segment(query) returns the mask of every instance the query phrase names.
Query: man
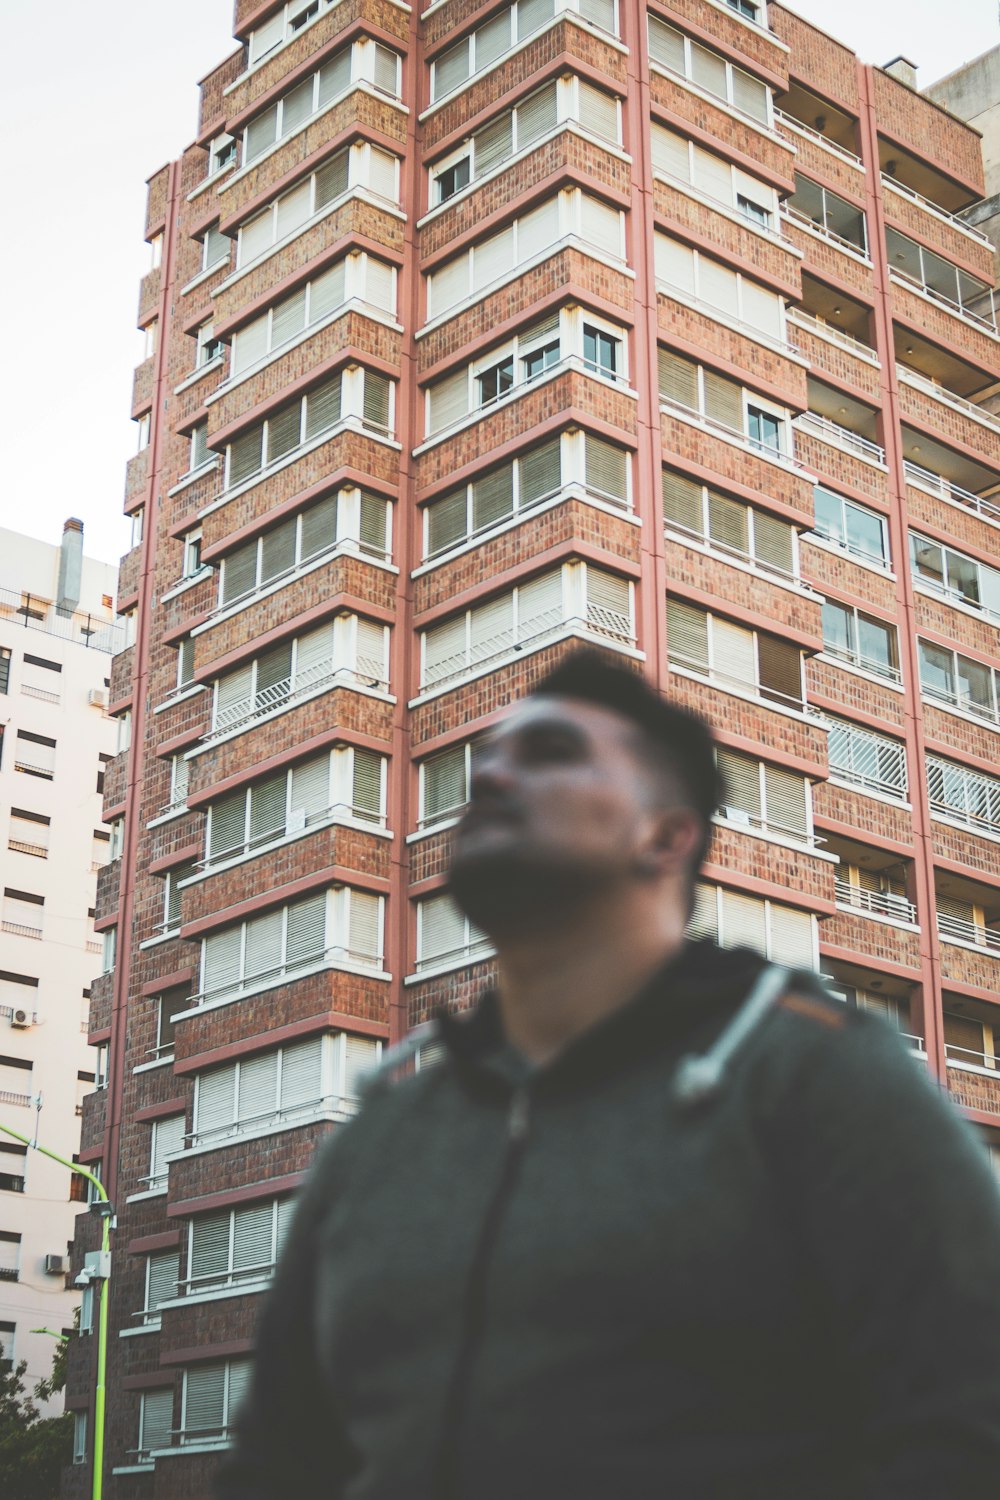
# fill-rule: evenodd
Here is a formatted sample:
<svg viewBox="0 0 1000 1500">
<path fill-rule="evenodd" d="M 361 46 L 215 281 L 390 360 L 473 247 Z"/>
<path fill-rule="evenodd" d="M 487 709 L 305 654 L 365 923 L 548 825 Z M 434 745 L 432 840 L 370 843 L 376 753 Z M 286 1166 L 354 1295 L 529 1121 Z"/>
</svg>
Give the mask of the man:
<svg viewBox="0 0 1000 1500">
<path fill-rule="evenodd" d="M 454 839 L 453 897 L 497 945 L 499 984 L 470 1017 L 444 1020 L 445 1060 L 419 1071 L 386 1067 L 358 1116 L 324 1151 L 308 1182 L 261 1326 L 254 1386 L 218 1491 L 227 1500 L 323 1496 L 330 1500 L 723 1500 L 890 1500 L 995 1496 L 1000 1475 L 1000 1204 L 983 1151 L 886 1027 L 825 998 L 811 979 L 770 970 L 756 954 L 684 942 L 692 891 L 720 794 L 708 728 L 625 671 L 588 652 L 569 659 L 506 717 L 477 756 L 469 809 Z"/>
</svg>

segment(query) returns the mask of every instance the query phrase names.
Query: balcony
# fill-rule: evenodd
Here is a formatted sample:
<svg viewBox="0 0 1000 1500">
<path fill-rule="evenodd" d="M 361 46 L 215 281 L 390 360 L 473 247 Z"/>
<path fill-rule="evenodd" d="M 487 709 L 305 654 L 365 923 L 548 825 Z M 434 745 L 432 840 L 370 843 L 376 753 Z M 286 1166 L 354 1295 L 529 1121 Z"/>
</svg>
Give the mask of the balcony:
<svg viewBox="0 0 1000 1500">
<path fill-rule="evenodd" d="M 947 1086 L 952 1099 L 965 1108 L 988 1114 L 1000 1116 L 1000 1076 L 996 1058 L 973 1050 L 947 1045 L 946 1050 Z"/>
<path fill-rule="evenodd" d="M 531 654 L 566 636 L 579 634 L 588 639 L 634 648 L 635 636 L 631 620 L 626 615 L 589 601 L 584 615 L 567 615 L 563 606 L 558 605 L 531 618 L 531 633 L 515 638 L 513 630 L 505 630 L 478 642 L 469 650 L 460 651 L 435 663 L 432 676 L 425 676 L 421 693 L 437 692 L 451 688 L 473 676 L 477 677 L 493 671 L 520 656 Z"/>
<path fill-rule="evenodd" d="M 962 944 L 1000 957 L 1000 931 L 992 925 L 950 915 L 939 911 L 937 915 L 938 930 L 942 941 Z"/>
<path fill-rule="evenodd" d="M 820 276 L 868 297 L 873 295 L 873 273 L 872 262 L 862 247 L 787 204 L 780 212 L 787 236 L 804 254 L 804 269 L 812 270 Z"/>
<path fill-rule="evenodd" d="M 796 429 L 867 463 L 885 467 L 885 451 L 882 446 L 814 411 L 808 411 L 793 420 Z"/>
<path fill-rule="evenodd" d="M 950 504 L 958 505 L 994 525 L 1000 525 L 1000 503 L 979 495 L 906 459 L 904 465 L 907 481 L 917 489 L 941 499 Z"/>
<path fill-rule="evenodd" d="M 965 261 L 986 280 L 993 280 L 993 246 L 985 233 L 955 214 L 949 212 L 900 181 L 882 173 L 883 199 L 884 210 L 888 221 L 932 244 L 949 260 Z"/>
<path fill-rule="evenodd" d="M 902 418 L 972 452 L 978 460 L 986 464 L 997 465 L 1000 460 L 1000 418 L 992 412 L 911 368 L 897 364 L 898 388 Z"/>
<path fill-rule="evenodd" d="M 775 125 L 779 133 L 789 140 L 796 150 L 796 167 L 808 175 L 813 175 L 857 197 L 863 196 L 865 189 L 865 169 L 861 158 L 844 144 L 839 143 L 826 134 L 809 126 L 786 112 L 776 108 L 774 112 Z"/>
<path fill-rule="evenodd" d="M 880 362 L 874 349 L 862 340 L 801 308 L 790 308 L 786 319 L 795 331 L 796 342 L 802 354 L 814 368 L 840 382 L 854 387 L 876 402 L 881 396 Z"/>
<path fill-rule="evenodd" d="M 237 701 L 217 712 L 210 732 L 204 738 L 203 743 L 208 745 L 239 730 L 243 730 L 281 710 L 295 706 L 299 702 L 337 686 L 387 689 L 384 661 L 371 657 L 359 656 L 354 667 L 321 662 Z"/>
<path fill-rule="evenodd" d="M 835 885 L 835 895 L 838 909 L 860 911 L 871 916 L 910 926 L 916 924 L 916 906 L 905 897 L 889 891 L 876 891 L 865 889 L 837 878 Z"/>
<path fill-rule="evenodd" d="M 981 314 L 968 305 L 893 266 L 890 271 L 892 313 L 894 320 L 922 335 L 942 348 L 953 351 L 966 362 L 990 374 L 995 373 L 1000 353 L 992 291 L 988 292 L 987 313 Z"/>
</svg>

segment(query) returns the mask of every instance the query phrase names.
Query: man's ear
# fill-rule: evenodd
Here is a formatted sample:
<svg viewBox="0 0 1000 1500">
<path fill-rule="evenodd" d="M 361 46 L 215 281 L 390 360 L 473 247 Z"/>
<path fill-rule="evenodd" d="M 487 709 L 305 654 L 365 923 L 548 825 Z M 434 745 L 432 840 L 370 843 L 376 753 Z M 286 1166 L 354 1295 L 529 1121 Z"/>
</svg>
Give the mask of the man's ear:
<svg viewBox="0 0 1000 1500">
<path fill-rule="evenodd" d="M 637 865 L 643 875 L 654 878 L 675 874 L 688 868 L 704 834 L 702 822 L 698 814 L 691 808 L 679 806 L 657 813 L 648 838 L 637 858 Z"/>
</svg>

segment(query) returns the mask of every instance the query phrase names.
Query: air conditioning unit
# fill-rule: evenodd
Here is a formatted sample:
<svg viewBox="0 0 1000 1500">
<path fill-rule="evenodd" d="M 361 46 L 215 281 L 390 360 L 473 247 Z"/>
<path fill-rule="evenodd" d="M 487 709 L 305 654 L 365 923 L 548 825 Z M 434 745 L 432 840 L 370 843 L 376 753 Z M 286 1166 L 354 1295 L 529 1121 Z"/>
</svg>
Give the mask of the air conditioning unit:
<svg viewBox="0 0 1000 1500">
<path fill-rule="evenodd" d="M 730 805 L 724 805 L 721 809 L 723 815 L 730 821 L 746 825 L 751 824 L 751 816 L 746 810 Z"/>
<path fill-rule="evenodd" d="M 23 1009 L 14 1009 L 11 1014 L 11 1023 L 12 1027 L 20 1029 L 26 1029 L 31 1027 L 33 1023 L 33 1019 L 31 1013 Z"/>
<path fill-rule="evenodd" d="M 65 1255 L 53 1254 L 46 1254 L 44 1262 L 44 1270 L 47 1275 L 60 1276 L 66 1275 L 68 1271 L 68 1259 Z"/>
<path fill-rule="evenodd" d="M 101 688 L 94 688 L 89 691 L 88 696 L 88 701 L 90 705 L 104 709 L 108 708 L 109 698 L 109 694 L 107 689 Z"/>
</svg>

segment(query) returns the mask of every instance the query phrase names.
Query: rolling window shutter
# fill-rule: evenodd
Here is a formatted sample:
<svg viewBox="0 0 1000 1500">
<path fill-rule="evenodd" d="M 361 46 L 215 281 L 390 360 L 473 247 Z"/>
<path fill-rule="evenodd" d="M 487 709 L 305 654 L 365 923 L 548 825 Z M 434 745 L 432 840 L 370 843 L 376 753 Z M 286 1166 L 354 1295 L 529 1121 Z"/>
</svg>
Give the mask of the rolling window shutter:
<svg viewBox="0 0 1000 1500">
<path fill-rule="evenodd" d="M 690 75 L 693 81 L 708 92 L 721 99 L 727 99 L 726 63 L 722 57 L 692 40 L 690 44 Z"/>
<path fill-rule="evenodd" d="M 458 746 L 430 758 L 422 766 L 423 822 L 427 822 L 453 813 L 465 805 L 468 797 L 465 746 Z"/>
<path fill-rule="evenodd" d="M 151 1159 L 151 1176 L 162 1177 L 167 1174 L 167 1157 L 184 1149 L 185 1119 L 184 1115 L 178 1115 L 156 1121 L 154 1126 Z"/>
<path fill-rule="evenodd" d="M 345 150 L 336 154 L 330 161 L 317 171 L 315 178 L 315 207 L 317 212 L 347 192 L 349 181 L 349 153 Z"/>
<path fill-rule="evenodd" d="M 239 1071 L 239 1081 L 237 1118 L 244 1122 L 272 1115 L 276 1109 L 278 1068 L 276 1052 L 270 1051 L 242 1060 Z"/>
<path fill-rule="evenodd" d="M 282 696 L 289 690 L 291 673 L 291 643 L 282 643 L 262 653 L 256 660 L 256 691 L 258 700 L 263 700 L 268 707 L 282 700 Z"/>
<path fill-rule="evenodd" d="M 236 1117 L 235 1100 L 236 1068 L 232 1065 L 200 1073 L 197 1085 L 194 1116 L 195 1131 L 199 1135 L 209 1134 L 230 1126 Z"/>
<path fill-rule="evenodd" d="M 302 332 L 306 325 L 306 290 L 302 288 L 276 305 L 272 313 L 270 348 L 275 349 Z"/>
<path fill-rule="evenodd" d="M 512 15 L 509 9 L 479 27 L 474 34 L 475 68 L 478 72 L 498 61 L 511 47 Z"/>
<path fill-rule="evenodd" d="M 344 1097 L 351 1099 L 357 1098 L 365 1076 L 377 1065 L 379 1053 L 378 1044 L 374 1039 L 345 1035 Z"/>
<path fill-rule="evenodd" d="M 472 283 L 474 291 L 479 291 L 511 270 L 514 264 L 514 252 L 513 229 L 507 228 L 492 236 L 473 247 L 473 266 Z"/>
<path fill-rule="evenodd" d="M 184 1430 L 189 1437 L 196 1434 L 217 1435 L 224 1431 L 225 1365 L 197 1366 L 186 1372 Z"/>
<path fill-rule="evenodd" d="M 771 934 L 770 955 L 773 961 L 800 968 L 815 968 L 815 959 L 812 917 L 807 913 L 770 902 L 770 920 Z"/>
<path fill-rule="evenodd" d="M 563 622 L 564 616 L 561 569 L 543 575 L 520 587 L 517 592 L 517 640 L 525 642 L 554 628 Z"/>
<path fill-rule="evenodd" d="M 319 685 L 331 675 L 333 667 L 333 624 L 326 624 L 296 639 L 294 683 L 294 691 L 302 691 Z"/>
<path fill-rule="evenodd" d="M 258 426 L 235 438 L 229 447 L 229 458 L 228 481 L 229 487 L 234 487 L 258 472 L 262 466 L 263 442 L 263 426 Z"/>
<path fill-rule="evenodd" d="M 250 787 L 249 838 L 252 847 L 285 832 L 286 772 Z"/>
<path fill-rule="evenodd" d="M 394 97 L 398 94 L 398 56 L 394 51 L 376 42 L 374 56 L 374 84 L 377 89 Z"/>
<path fill-rule="evenodd" d="M 517 37 L 519 41 L 536 31 L 554 16 L 554 0 L 518 0 L 517 9 Z"/>
<path fill-rule="evenodd" d="M 283 41 L 285 36 L 285 18 L 283 8 L 252 31 L 250 41 L 250 60 L 253 65 Z"/>
<path fill-rule="evenodd" d="M 777 340 L 782 339 L 781 302 L 777 295 L 744 278 L 742 284 L 742 320 L 763 333 Z"/>
<path fill-rule="evenodd" d="M 587 243 L 615 260 L 622 259 L 622 217 L 620 211 L 586 195 L 582 195 L 580 204 L 581 220 L 581 236 Z"/>
<path fill-rule="evenodd" d="M 281 1054 L 280 1107 L 283 1111 L 318 1102 L 321 1096 L 322 1038 L 316 1037 L 282 1048 Z"/>
<path fill-rule="evenodd" d="M 349 953 L 355 961 L 365 963 L 376 963 L 380 957 L 380 898 L 369 893 L 352 890 L 350 894 L 349 923 Z"/>
<path fill-rule="evenodd" d="M 704 302 L 735 319 L 739 318 L 739 301 L 737 277 L 735 272 L 705 256 L 700 256 L 698 264 L 698 282 L 699 296 Z"/>
<path fill-rule="evenodd" d="M 466 669 L 468 659 L 466 614 L 453 619 L 424 632 L 424 659 L 423 686 L 430 686 Z"/>
<path fill-rule="evenodd" d="M 727 948 L 747 946 L 765 954 L 767 945 L 766 909 L 762 900 L 723 889 L 722 898 L 722 944 Z"/>
<path fill-rule="evenodd" d="M 475 665 L 492 659 L 509 649 L 514 642 L 513 621 L 513 594 L 506 594 L 482 604 L 472 611 L 470 625 L 470 665 Z"/>
<path fill-rule="evenodd" d="M 294 517 L 281 523 L 265 533 L 261 539 L 261 584 L 266 583 L 291 570 L 295 563 L 296 537 L 296 521 Z"/>
<path fill-rule="evenodd" d="M 148 1262 L 147 1309 L 155 1309 L 163 1303 L 176 1297 L 179 1272 L 179 1254 L 175 1251 L 150 1256 Z"/>
<path fill-rule="evenodd" d="M 513 512 L 513 466 L 508 464 L 491 472 L 473 483 L 473 528 L 478 532 L 511 516 Z"/>
<path fill-rule="evenodd" d="M 189 1274 L 193 1280 L 200 1281 L 204 1278 L 226 1277 L 229 1267 L 231 1216 L 230 1212 L 225 1212 L 192 1219 L 191 1259 Z"/>
<path fill-rule="evenodd" d="M 232 346 L 232 362 L 234 374 L 240 374 L 265 356 L 268 350 L 268 319 L 266 314 L 247 325 L 234 336 Z"/>
<path fill-rule="evenodd" d="M 467 369 L 463 369 L 433 385 L 428 390 L 428 433 L 433 434 L 466 416 L 469 411 L 469 379 Z"/>
<path fill-rule="evenodd" d="M 705 612 L 675 600 L 668 600 L 668 647 L 671 663 L 703 673 L 707 672 L 709 664 L 708 645 L 708 618 Z"/>
<path fill-rule="evenodd" d="M 648 18 L 648 29 L 649 49 L 651 60 L 678 73 L 683 74 L 685 70 L 684 41 L 682 34 L 650 14 Z"/>
<path fill-rule="evenodd" d="M 237 1209 L 234 1214 L 233 1270 L 264 1269 L 272 1264 L 274 1249 L 274 1203 L 272 1201 Z"/>
<path fill-rule="evenodd" d="M 257 541 L 255 540 L 230 554 L 223 563 L 222 600 L 224 606 L 255 591 L 257 580 Z"/>
<path fill-rule="evenodd" d="M 365 280 L 365 301 L 391 314 L 395 309 L 393 268 L 385 263 L 369 255 L 366 265 Z"/>
<path fill-rule="evenodd" d="M 445 263 L 428 276 L 428 312 L 433 317 L 439 317 L 470 295 L 471 283 L 471 267 L 470 252 L 466 252 Z"/>
<path fill-rule="evenodd" d="M 359 541 L 364 550 L 380 556 L 385 556 L 387 547 L 387 530 L 388 504 L 384 498 L 368 492 L 362 492 L 360 498 L 360 512 Z"/>
<path fill-rule="evenodd" d="M 345 261 L 340 261 L 309 284 L 309 306 L 308 319 L 310 326 L 325 318 L 335 309 L 341 306 L 345 299 Z"/>
<path fill-rule="evenodd" d="M 332 547 L 336 538 L 336 498 L 331 496 L 302 512 L 300 540 L 300 558 L 303 562 Z"/>
<path fill-rule="evenodd" d="M 578 84 L 579 92 L 579 112 L 581 125 L 600 138 L 617 144 L 619 140 L 618 106 L 615 98 L 581 79 Z"/>
<path fill-rule="evenodd" d="M 342 401 L 342 377 L 339 373 L 308 394 L 306 402 L 306 413 L 305 436 L 307 441 L 328 429 L 340 420 Z"/>
<path fill-rule="evenodd" d="M 440 55 L 434 62 L 433 96 L 436 101 L 458 86 L 470 75 L 469 52 L 469 39 L 464 39 L 459 44 Z"/>
<path fill-rule="evenodd" d="M 690 410 L 699 411 L 698 366 L 692 361 L 660 347 L 658 355 L 659 391 L 661 399 L 674 402 Z"/>
<path fill-rule="evenodd" d="M 628 580 L 588 564 L 586 572 L 587 610 L 587 625 L 602 633 L 609 633 L 619 638 L 632 638 L 630 586 Z"/>
<path fill-rule="evenodd" d="M 713 199 L 729 206 L 734 205 L 733 170 L 729 163 L 698 146 L 694 147 L 694 184 L 700 192 Z"/>
<path fill-rule="evenodd" d="M 247 980 L 272 977 L 280 971 L 282 963 L 283 910 L 279 909 L 255 918 L 246 923 L 244 974 Z"/>
<path fill-rule="evenodd" d="M 297 448 L 301 440 L 301 402 L 297 401 L 268 419 L 267 428 L 266 463 L 271 465 Z"/>
<path fill-rule="evenodd" d="M 312 113 L 315 87 L 314 75 L 311 76 L 283 97 L 282 101 L 281 135 L 285 137 L 297 130 Z"/>
<path fill-rule="evenodd" d="M 367 820 L 378 821 L 382 813 L 382 757 L 374 751 L 355 748 L 353 756 L 352 792 L 354 814 Z"/>
<path fill-rule="evenodd" d="M 357 670 L 360 675 L 371 680 L 378 685 L 385 686 L 388 679 L 387 646 L 387 633 L 383 625 L 359 618 L 357 626 Z"/>
<path fill-rule="evenodd" d="M 766 567 L 771 567 L 791 575 L 794 566 L 792 528 L 789 524 L 761 511 L 754 511 L 754 554 L 758 563 Z"/>
<path fill-rule="evenodd" d="M 250 122 L 246 129 L 244 151 L 244 165 L 249 164 L 266 151 L 277 140 L 277 105 L 273 105 Z"/>
<path fill-rule="evenodd" d="M 309 826 L 328 812 L 330 805 L 330 757 L 328 753 L 293 768 L 291 778 L 291 789 L 289 803 L 289 830 L 304 817 L 304 826 Z"/>
<path fill-rule="evenodd" d="M 658 231 L 654 235 L 655 277 L 667 286 L 681 291 L 689 296 L 693 296 L 695 287 L 694 252 L 688 247 L 670 239 Z"/>
<path fill-rule="evenodd" d="M 718 887 L 699 881 L 695 888 L 695 896 L 693 910 L 688 926 L 688 936 L 693 940 L 707 938 L 716 941 L 718 934 Z"/>
<path fill-rule="evenodd" d="M 253 673 L 252 666 L 248 665 L 219 679 L 217 686 L 216 703 L 216 727 L 224 727 L 229 723 L 238 721 L 242 713 L 248 712 L 251 706 Z"/>
<path fill-rule="evenodd" d="M 651 143 L 654 171 L 689 183 L 692 175 L 690 145 L 686 139 L 654 121 L 651 125 Z"/>
<path fill-rule="evenodd" d="M 322 108 L 350 86 L 351 78 L 351 57 L 349 47 L 339 52 L 319 70 L 318 99 L 318 108 Z"/>
<path fill-rule="evenodd" d="M 208 851 L 210 858 L 217 858 L 227 853 L 243 849 L 245 839 L 246 809 L 246 791 L 240 791 L 211 805 L 209 828 Z"/>
<path fill-rule="evenodd" d="M 288 923 L 286 961 L 287 967 L 319 961 L 324 956 L 326 949 L 326 892 L 321 892 L 292 904 L 288 909 Z"/>
<path fill-rule="evenodd" d="M 443 497 L 428 508 L 427 535 L 428 555 L 432 556 L 463 540 L 467 533 L 467 492 L 464 487 Z"/>
<path fill-rule="evenodd" d="M 768 824 L 771 828 L 790 833 L 804 839 L 808 833 L 807 784 L 804 778 L 771 766 L 765 766 L 765 782 Z"/>
<path fill-rule="evenodd" d="M 628 455 L 624 449 L 588 433 L 585 438 L 586 489 L 603 497 L 626 503 L 628 495 L 627 479 L 628 465 Z"/>
<path fill-rule="evenodd" d="M 286 1197 L 278 1201 L 277 1208 L 277 1222 L 276 1243 L 279 1256 L 282 1250 L 294 1217 L 296 1202 L 295 1197 Z"/>
<path fill-rule="evenodd" d="M 709 534 L 712 541 L 723 547 L 743 555 L 747 555 L 749 547 L 748 510 L 746 504 L 709 492 Z"/>
<path fill-rule="evenodd" d="M 712 650 L 714 671 L 731 683 L 745 687 L 755 682 L 754 633 L 719 617 L 714 617 L 712 624 Z"/>
<path fill-rule="evenodd" d="M 485 126 L 474 135 L 474 168 L 476 180 L 504 164 L 512 153 L 512 115 L 508 112 L 499 119 Z"/>
<path fill-rule="evenodd" d="M 790 704 L 794 707 L 802 705 L 802 670 L 800 649 L 791 643 L 766 634 L 761 634 L 758 639 L 759 681 L 761 696 Z"/>
<path fill-rule="evenodd" d="M 742 387 L 736 383 L 711 371 L 706 369 L 704 373 L 705 413 L 709 418 L 737 431 L 743 431 L 743 398 Z"/>
<path fill-rule="evenodd" d="M 276 205 L 276 239 L 280 240 L 297 231 L 309 217 L 312 211 L 311 196 L 311 181 L 307 180 L 278 199 Z"/>
<path fill-rule="evenodd" d="M 767 123 L 767 104 L 768 91 L 764 84 L 734 66 L 732 70 L 733 88 L 733 104 L 740 110 L 760 122 Z"/>
<path fill-rule="evenodd" d="M 550 130 L 555 128 L 557 121 L 557 87 L 554 81 L 532 95 L 516 108 L 516 120 L 517 149 L 522 150 Z"/>
<path fill-rule="evenodd" d="M 398 201 L 398 159 L 394 156 L 371 146 L 369 157 L 369 186 L 372 192 L 390 200 L 393 204 Z"/>
<path fill-rule="evenodd" d="M 420 940 L 418 958 L 424 964 L 439 960 L 447 960 L 460 954 L 466 946 L 466 926 L 464 918 L 449 896 L 442 895 L 429 898 L 420 903 Z"/>
<path fill-rule="evenodd" d="M 236 1417 L 248 1394 L 252 1372 L 252 1361 L 247 1359 L 229 1361 L 228 1372 L 229 1377 L 227 1403 L 227 1426 L 231 1428 Z"/>
<path fill-rule="evenodd" d="M 662 473 L 662 485 L 664 520 L 699 537 L 704 535 L 703 500 L 701 486 L 672 470 L 664 469 Z"/>
<path fill-rule="evenodd" d="M 210 998 L 224 993 L 237 985 L 240 978 L 241 927 L 237 926 L 211 935 L 204 940 L 204 993 Z"/>
<path fill-rule="evenodd" d="M 242 268 L 265 253 L 274 242 L 274 226 L 273 207 L 268 208 L 243 225 L 240 231 L 239 248 L 239 263 Z"/>
<path fill-rule="evenodd" d="M 591 21 L 606 31 L 612 34 L 617 34 L 615 30 L 615 0 L 579 0 L 579 7 L 581 15 L 587 20 Z"/>
<path fill-rule="evenodd" d="M 561 486 L 561 443 L 558 437 L 535 447 L 523 454 L 518 461 L 519 508 L 556 494 Z"/>
<path fill-rule="evenodd" d="M 717 754 L 717 764 L 724 780 L 724 805 L 744 813 L 755 819 L 760 819 L 762 814 L 759 763 L 747 756 L 720 747 Z"/>
</svg>

